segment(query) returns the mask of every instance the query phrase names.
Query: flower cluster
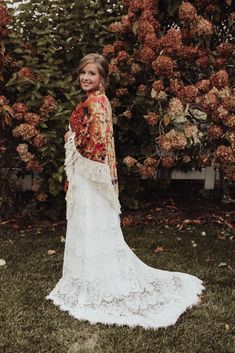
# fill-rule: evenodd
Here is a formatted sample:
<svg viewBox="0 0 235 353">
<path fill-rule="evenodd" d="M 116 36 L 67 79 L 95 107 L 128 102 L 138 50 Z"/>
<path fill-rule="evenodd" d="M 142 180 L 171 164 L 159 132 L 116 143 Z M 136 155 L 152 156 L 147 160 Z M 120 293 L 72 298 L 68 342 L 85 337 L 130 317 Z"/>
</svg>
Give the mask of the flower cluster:
<svg viewBox="0 0 235 353">
<path fill-rule="evenodd" d="M 18 72 L 18 76 L 21 78 L 32 80 L 35 80 L 35 76 L 30 68 L 26 67 L 22 67 Z"/>
<path fill-rule="evenodd" d="M 185 134 L 182 132 L 174 130 L 176 129 L 171 129 L 169 132 L 164 135 L 161 135 L 158 140 L 157 142 L 161 150 L 162 149 L 164 151 L 170 151 L 177 150 L 181 150 L 185 148 L 187 144 L 187 140 Z"/>
<path fill-rule="evenodd" d="M 36 127 L 27 123 L 23 123 L 15 127 L 12 131 L 13 136 L 19 138 L 17 137 L 21 137 L 24 141 L 28 141 L 35 137 L 39 134 L 39 131 L 35 128 Z"/>
<path fill-rule="evenodd" d="M 43 118 L 47 118 L 49 114 L 55 110 L 56 106 L 56 103 L 55 98 L 49 95 L 44 98 L 41 108 L 40 106 L 40 114 Z"/>
</svg>

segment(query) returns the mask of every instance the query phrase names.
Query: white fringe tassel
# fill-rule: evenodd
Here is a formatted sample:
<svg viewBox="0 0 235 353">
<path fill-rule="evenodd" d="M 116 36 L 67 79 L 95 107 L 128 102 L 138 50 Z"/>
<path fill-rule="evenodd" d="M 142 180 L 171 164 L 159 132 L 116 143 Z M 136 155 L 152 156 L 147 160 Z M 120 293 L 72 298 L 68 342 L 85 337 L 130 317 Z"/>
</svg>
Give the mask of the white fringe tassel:
<svg viewBox="0 0 235 353">
<path fill-rule="evenodd" d="M 69 187 L 66 195 L 67 207 L 67 220 L 71 213 L 73 205 L 73 185 L 76 185 L 75 179 L 74 170 L 75 163 L 78 164 L 80 173 L 83 177 L 92 181 L 96 183 L 96 187 L 102 194 L 110 203 L 113 208 L 118 211 L 119 215 L 121 212 L 119 199 L 111 180 L 110 170 L 108 165 L 106 164 L 91 160 L 82 156 L 78 151 L 75 144 L 75 133 L 73 132 L 69 137 L 65 145 L 65 169 L 67 177 L 69 183 Z"/>
</svg>

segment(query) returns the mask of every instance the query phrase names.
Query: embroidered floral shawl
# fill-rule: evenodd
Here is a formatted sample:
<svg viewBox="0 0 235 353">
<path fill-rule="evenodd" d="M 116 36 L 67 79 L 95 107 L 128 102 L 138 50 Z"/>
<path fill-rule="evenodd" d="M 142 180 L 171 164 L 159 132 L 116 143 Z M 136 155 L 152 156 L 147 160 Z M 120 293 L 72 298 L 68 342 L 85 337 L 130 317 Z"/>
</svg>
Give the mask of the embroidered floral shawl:
<svg viewBox="0 0 235 353">
<path fill-rule="evenodd" d="M 120 205 L 118 199 L 118 185 L 115 153 L 113 133 L 112 116 L 111 106 L 108 99 L 104 93 L 100 91 L 95 91 L 83 102 L 76 107 L 70 118 L 70 127 L 72 134 L 67 142 L 65 167 L 69 183 L 72 179 L 72 171 L 71 166 L 75 159 L 80 161 L 79 169 L 85 176 L 98 183 L 100 191 L 108 198 L 111 203 L 116 209 L 120 210 Z"/>
</svg>

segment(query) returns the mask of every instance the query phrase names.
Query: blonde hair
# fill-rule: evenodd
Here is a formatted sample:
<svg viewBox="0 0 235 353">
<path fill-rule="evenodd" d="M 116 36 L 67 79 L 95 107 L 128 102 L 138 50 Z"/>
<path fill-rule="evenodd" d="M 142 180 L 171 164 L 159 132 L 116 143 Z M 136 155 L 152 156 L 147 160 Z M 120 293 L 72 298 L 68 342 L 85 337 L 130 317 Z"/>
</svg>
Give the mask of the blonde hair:
<svg viewBox="0 0 235 353">
<path fill-rule="evenodd" d="M 96 53 L 90 53 L 88 54 L 82 58 L 80 62 L 77 70 L 78 76 L 82 73 L 81 72 L 86 65 L 90 63 L 92 64 L 96 64 L 97 66 L 98 71 L 101 77 L 101 83 L 104 89 L 107 88 L 108 84 L 108 74 L 109 70 L 108 63 L 104 56 L 101 55 Z"/>
</svg>

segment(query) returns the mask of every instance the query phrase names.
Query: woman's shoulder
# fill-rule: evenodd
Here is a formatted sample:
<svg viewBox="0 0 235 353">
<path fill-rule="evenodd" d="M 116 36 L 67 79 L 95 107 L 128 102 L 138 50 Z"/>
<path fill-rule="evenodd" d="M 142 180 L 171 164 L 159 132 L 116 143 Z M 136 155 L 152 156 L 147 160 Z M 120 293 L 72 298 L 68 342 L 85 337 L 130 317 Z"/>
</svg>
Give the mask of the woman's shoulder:
<svg viewBox="0 0 235 353">
<path fill-rule="evenodd" d="M 90 95 L 87 100 L 87 104 L 88 106 L 93 104 L 104 105 L 108 105 L 109 103 L 109 101 L 105 93 L 106 92 L 100 91 L 96 91 Z"/>
</svg>

